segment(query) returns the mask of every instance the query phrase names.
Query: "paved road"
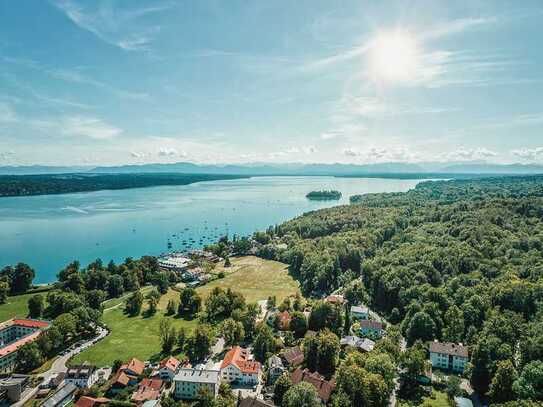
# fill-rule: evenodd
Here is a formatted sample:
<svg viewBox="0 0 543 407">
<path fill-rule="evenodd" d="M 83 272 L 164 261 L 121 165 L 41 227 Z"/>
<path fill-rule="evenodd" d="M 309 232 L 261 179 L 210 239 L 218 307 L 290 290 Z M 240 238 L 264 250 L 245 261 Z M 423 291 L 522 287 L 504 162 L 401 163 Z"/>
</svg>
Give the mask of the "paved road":
<svg viewBox="0 0 543 407">
<path fill-rule="evenodd" d="M 63 355 L 57 357 L 49 370 L 39 375 L 44 380 L 41 382 L 46 382 L 59 373 L 68 371 L 66 365 L 69 359 L 92 345 L 106 336 L 109 332 L 108 330 L 101 327 L 97 327 L 98 335 L 92 339 L 84 343 L 78 347 Z M 31 398 L 36 394 L 40 387 L 37 386 L 33 388 L 29 388 L 24 392 L 20 401 L 13 404 L 13 407 L 21 407 Z"/>
</svg>

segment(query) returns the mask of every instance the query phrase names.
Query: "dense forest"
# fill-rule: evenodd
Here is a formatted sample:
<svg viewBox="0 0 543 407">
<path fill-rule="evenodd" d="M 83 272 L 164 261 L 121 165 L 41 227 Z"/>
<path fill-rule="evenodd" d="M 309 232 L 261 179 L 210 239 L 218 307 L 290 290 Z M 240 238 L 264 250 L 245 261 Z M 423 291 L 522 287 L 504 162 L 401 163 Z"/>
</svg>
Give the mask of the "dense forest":
<svg viewBox="0 0 543 407">
<path fill-rule="evenodd" d="M 171 174 L 167 173 L 147 174 L 73 174 L 22 175 L 0 175 L 0 197 L 71 193 L 104 190 L 112 190 L 160 186 L 185 185 L 197 182 L 230 179 L 244 178 L 244 176 L 230 175 L 198 174 Z"/>
<path fill-rule="evenodd" d="M 288 262 L 291 272 L 300 282 L 305 294 L 319 297 L 336 290 L 363 284 L 365 295 L 373 307 L 399 326 L 409 345 L 436 339 L 469 344 L 471 362 L 466 374 L 474 388 L 494 402 L 505 402 L 516 399 L 543 400 L 543 176 L 523 176 L 466 180 L 424 182 L 408 193 L 371 194 L 353 197 L 350 205 L 311 212 L 268 230 L 271 242 L 260 249 L 261 256 Z M 288 244 L 286 249 L 274 243 L 278 240 Z"/>
<path fill-rule="evenodd" d="M 312 191 L 307 194 L 306 193 L 306 198 L 310 199 L 311 200 L 338 200 L 342 197 L 342 193 L 338 191 L 334 190 L 323 190 L 319 191 Z"/>
</svg>

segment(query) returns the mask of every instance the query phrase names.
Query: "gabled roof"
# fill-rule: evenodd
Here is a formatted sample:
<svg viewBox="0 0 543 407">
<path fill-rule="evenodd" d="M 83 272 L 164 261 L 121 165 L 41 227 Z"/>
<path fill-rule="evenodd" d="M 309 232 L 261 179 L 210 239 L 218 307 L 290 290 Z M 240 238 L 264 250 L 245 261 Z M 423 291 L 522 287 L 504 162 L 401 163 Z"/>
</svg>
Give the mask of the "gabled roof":
<svg viewBox="0 0 543 407">
<path fill-rule="evenodd" d="M 285 310 L 285 311 L 278 313 L 277 316 L 279 320 L 279 324 L 281 329 L 286 330 L 290 327 L 289 326 L 291 320 L 291 316 L 288 311 Z"/>
<path fill-rule="evenodd" d="M 124 371 L 125 370 L 129 370 L 139 375 L 143 374 L 143 372 L 145 368 L 145 363 L 135 358 L 132 358 L 127 364 L 123 364 L 120 368 L 120 370 Z"/>
<path fill-rule="evenodd" d="M 171 371 L 174 372 L 177 370 L 181 363 L 179 360 L 174 357 L 171 356 L 167 358 L 162 360 L 159 365 L 160 369 L 166 368 Z"/>
<path fill-rule="evenodd" d="M 355 347 L 363 350 L 367 352 L 372 351 L 375 345 L 375 342 L 367 338 L 361 338 L 357 336 L 346 336 L 340 339 L 340 346 L 346 346 Z"/>
<path fill-rule="evenodd" d="M 75 406 L 80 407 L 93 407 L 97 405 L 109 403 L 110 401 L 111 400 L 103 397 L 98 398 L 94 398 L 87 396 L 83 396 L 79 398 L 79 399 L 75 404 Z"/>
<path fill-rule="evenodd" d="M 149 400 L 156 400 L 160 398 L 160 391 L 151 389 L 146 387 L 139 387 L 137 391 L 132 394 L 131 399 L 132 401 L 137 402 L 143 402 Z"/>
<path fill-rule="evenodd" d="M 277 367 L 282 368 L 284 367 L 281 358 L 280 359 L 277 355 L 273 355 L 269 358 L 268 359 L 268 367 L 271 368 Z"/>
<path fill-rule="evenodd" d="M 302 363 L 303 362 L 305 357 L 303 351 L 297 346 L 289 348 L 288 348 L 284 350 L 282 354 L 287 363 L 292 366 L 296 366 Z"/>
<path fill-rule="evenodd" d="M 221 370 L 231 365 L 236 366 L 242 373 L 253 374 L 257 373 L 261 370 L 261 366 L 259 362 L 250 359 L 250 354 L 248 350 L 240 347 L 236 346 L 229 350 L 226 354 L 221 365 Z"/>
<path fill-rule="evenodd" d="M 139 388 L 144 387 L 149 388 L 155 390 L 160 390 L 164 384 L 163 380 L 156 378 L 144 378 L 138 385 Z"/>
<path fill-rule="evenodd" d="M 455 356 L 467 358 L 468 356 L 468 348 L 462 344 L 457 344 L 449 342 L 439 342 L 435 341 L 430 343 L 429 351 L 435 353 L 440 353 Z"/>
<path fill-rule="evenodd" d="M 337 294 L 332 294 L 325 298 L 325 301 L 330 303 L 337 304 L 335 303 L 342 304 L 345 302 L 345 299 L 343 295 Z"/>
<path fill-rule="evenodd" d="M 112 385 L 115 386 L 115 385 L 119 386 L 119 385 L 124 387 L 128 385 L 131 379 L 131 377 L 123 372 L 124 371 L 119 370 L 112 379 Z"/>
<path fill-rule="evenodd" d="M 2 357 L 13 352 L 17 351 L 18 348 L 37 339 L 41 333 L 41 331 L 36 331 L 19 339 L 12 343 L 0 349 L 0 357 Z"/>
<path fill-rule="evenodd" d="M 298 384 L 303 381 L 309 383 L 314 386 L 318 394 L 320 399 L 325 403 L 327 403 L 335 387 L 335 382 L 333 379 L 329 381 L 325 380 L 325 378 L 316 372 L 312 373 L 308 369 L 304 369 L 298 368 L 292 374 L 291 380 L 294 385 Z"/>
<path fill-rule="evenodd" d="M 364 306 L 356 306 L 352 305 L 350 310 L 352 314 L 353 313 L 357 313 L 368 314 L 369 310 L 368 307 Z"/>
<path fill-rule="evenodd" d="M 239 407 L 273 407 L 274 405 L 267 402 L 263 400 L 258 399 L 255 397 L 248 397 L 240 401 Z"/>
</svg>

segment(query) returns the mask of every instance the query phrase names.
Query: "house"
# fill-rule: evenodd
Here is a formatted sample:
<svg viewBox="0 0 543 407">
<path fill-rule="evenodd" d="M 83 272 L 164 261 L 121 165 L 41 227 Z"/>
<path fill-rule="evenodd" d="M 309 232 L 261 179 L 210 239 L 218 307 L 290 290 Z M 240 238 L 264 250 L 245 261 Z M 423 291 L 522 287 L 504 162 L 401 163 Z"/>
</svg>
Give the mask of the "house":
<svg viewBox="0 0 543 407">
<path fill-rule="evenodd" d="M 291 318 L 291 316 L 289 312 L 285 310 L 285 311 L 277 313 L 275 317 L 277 322 L 276 323 L 277 328 L 282 331 L 286 331 L 289 330 Z"/>
<path fill-rule="evenodd" d="M 211 394 L 216 396 L 218 392 L 220 380 L 220 371 L 204 369 L 180 368 L 174 379 L 174 397 L 177 399 L 189 400 L 196 399 L 199 393 L 202 388 L 207 388 Z"/>
<path fill-rule="evenodd" d="M 135 358 L 133 358 L 127 363 L 122 365 L 119 369 L 121 371 L 130 376 L 137 376 L 135 377 L 142 375 L 145 369 L 145 363 Z"/>
<path fill-rule="evenodd" d="M 163 380 L 171 382 L 175 376 L 178 370 L 181 365 L 180 361 L 174 357 L 169 357 L 162 360 L 159 365 L 159 377 Z"/>
<path fill-rule="evenodd" d="M 470 399 L 463 397 L 454 397 L 454 402 L 456 407 L 473 407 L 473 403 Z"/>
<path fill-rule="evenodd" d="M 325 378 L 316 372 L 311 372 L 307 369 L 297 368 L 292 374 L 291 378 L 293 385 L 299 384 L 303 381 L 309 383 L 314 386 L 317 392 L 319 397 L 324 404 L 328 402 L 332 393 L 335 388 L 335 382 L 333 379 L 329 381 L 325 380 Z"/>
<path fill-rule="evenodd" d="M 122 371 L 120 369 L 113 377 L 111 380 L 110 390 L 114 393 L 118 392 L 133 384 L 137 383 L 137 379 L 133 376 L 129 376 Z"/>
<path fill-rule="evenodd" d="M 42 407 L 63 407 L 70 403 L 73 399 L 77 388 L 78 387 L 71 383 L 67 383 L 63 386 L 55 393 L 41 404 Z"/>
<path fill-rule="evenodd" d="M 248 350 L 237 346 L 235 346 L 227 352 L 220 367 L 221 375 L 221 380 L 229 383 L 234 382 L 246 385 L 257 385 L 260 379 L 261 369 L 261 364 L 254 360 L 252 356 Z"/>
<path fill-rule="evenodd" d="M 381 322 L 370 320 L 362 320 L 358 323 L 360 324 L 359 332 L 362 337 L 368 337 L 376 338 L 380 339 L 384 334 L 383 326 Z"/>
<path fill-rule="evenodd" d="M 286 364 L 291 367 L 295 367 L 300 365 L 304 362 L 305 356 L 302 350 L 297 346 L 285 349 L 282 353 L 282 357 Z"/>
<path fill-rule="evenodd" d="M 79 399 L 75 404 L 76 407 L 93 407 L 103 405 L 105 405 L 111 401 L 110 399 L 102 397 L 98 398 L 95 398 L 87 396 L 83 396 L 79 398 Z"/>
<path fill-rule="evenodd" d="M 353 320 L 365 320 L 369 319 L 369 308 L 364 306 L 351 306 L 350 313 Z"/>
<path fill-rule="evenodd" d="M 357 336 L 346 336 L 340 339 L 340 346 L 344 348 L 348 347 L 355 348 L 361 351 L 366 352 L 371 352 L 375 346 L 375 342 L 370 339 L 366 338 L 361 338 Z"/>
<path fill-rule="evenodd" d="M 272 404 L 263 400 L 259 399 L 255 397 L 248 397 L 246 398 L 241 400 L 239 404 L 237 405 L 240 407 L 274 407 L 274 404 Z"/>
<path fill-rule="evenodd" d="M 50 325 L 49 321 L 44 321 L 32 319 L 20 319 L 14 318 L 0 323 L 0 373 L 9 373 L 15 368 L 16 362 L 17 350 L 22 346 L 36 340 Z"/>
<path fill-rule="evenodd" d="M 461 343 L 457 344 L 448 342 L 440 342 L 436 341 L 430 343 L 429 350 L 432 367 L 451 371 L 459 373 L 463 372 L 469 359 L 468 348 Z"/>
<path fill-rule="evenodd" d="M 64 380 L 66 384 L 72 384 L 80 388 L 90 388 L 97 382 L 98 378 L 98 373 L 96 367 L 91 365 L 77 365 L 69 368 L 65 375 Z"/>
<path fill-rule="evenodd" d="M 325 298 L 325 301 L 332 304 L 336 304 L 341 305 L 345 303 L 345 299 L 343 295 L 337 294 L 332 294 Z"/>
<path fill-rule="evenodd" d="M 149 400 L 156 400 L 160 399 L 161 393 L 164 383 L 161 379 L 153 378 L 144 378 L 138 385 L 138 390 L 131 395 L 131 400 L 137 404 L 141 404 Z"/>
<path fill-rule="evenodd" d="M 268 380 L 268 384 L 274 384 L 277 379 L 285 372 L 285 368 L 281 359 L 276 355 L 272 355 L 267 361 L 268 370 L 267 371 Z"/>
</svg>

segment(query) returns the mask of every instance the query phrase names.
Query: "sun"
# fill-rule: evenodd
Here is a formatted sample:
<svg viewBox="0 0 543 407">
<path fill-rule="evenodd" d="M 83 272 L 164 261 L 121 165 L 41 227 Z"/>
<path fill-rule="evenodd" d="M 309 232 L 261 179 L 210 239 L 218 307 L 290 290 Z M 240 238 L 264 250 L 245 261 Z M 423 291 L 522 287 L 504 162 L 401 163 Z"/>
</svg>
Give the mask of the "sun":
<svg viewBox="0 0 543 407">
<path fill-rule="evenodd" d="M 370 73 L 373 78 L 391 82 L 405 82 L 415 77 L 419 68 L 420 61 L 419 48 L 415 37 L 405 31 L 399 30 L 395 31 L 380 33 L 370 43 L 369 55 Z"/>
</svg>

